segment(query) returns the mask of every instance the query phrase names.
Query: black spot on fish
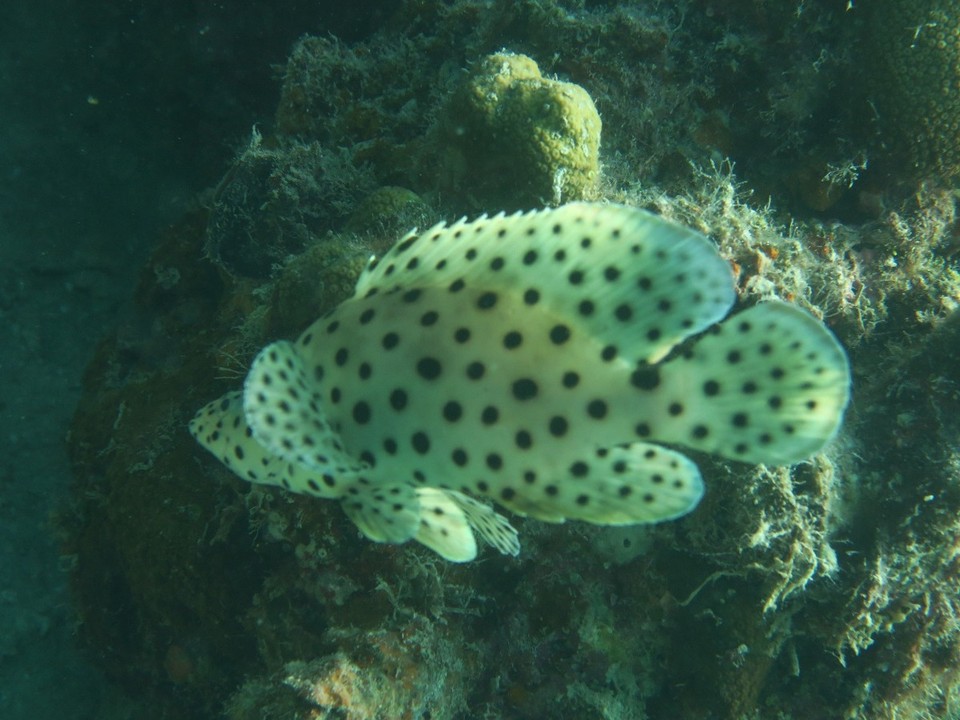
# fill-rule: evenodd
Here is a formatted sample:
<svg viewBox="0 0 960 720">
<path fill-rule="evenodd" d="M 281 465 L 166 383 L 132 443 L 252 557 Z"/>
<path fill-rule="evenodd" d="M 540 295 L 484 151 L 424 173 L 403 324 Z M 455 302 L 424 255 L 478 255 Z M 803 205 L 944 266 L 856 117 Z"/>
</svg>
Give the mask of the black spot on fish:
<svg viewBox="0 0 960 720">
<path fill-rule="evenodd" d="M 389 401 L 392 408 L 397 411 L 403 410 L 406 406 L 408 402 L 408 398 L 407 393 L 402 389 L 398 388 L 393 390 L 390 396 Z"/>
<path fill-rule="evenodd" d="M 466 373 L 469 378 L 473 380 L 478 380 L 484 376 L 485 372 L 485 368 L 484 364 L 478 361 L 474 361 L 467 366 Z"/>
<path fill-rule="evenodd" d="M 510 350 L 515 349 L 521 345 L 523 338 L 520 332 L 514 331 L 510 331 L 503 337 L 503 344 L 506 349 Z"/>
<path fill-rule="evenodd" d="M 524 401 L 529 400 L 537 396 L 538 392 L 538 388 L 537 384 L 533 379 L 527 378 L 522 378 L 515 381 L 512 385 L 512 393 L 517 400 Z"/>
<path fill-rule="evenodd" d="M 659 386 L 660 382 L 660 372 L 658 366 L 642 364 L 631 374 L 631 384 L 638 389 L 648 391 L 653 390 Z"/>
<path fill-rule="evenodd" d="M 417 364 L 417 371 L 420 376 L 427 380 L 435 380 L 441 373 L 442 369 L 441 364 L 436 358 L 430 357 L 424 357 L 419 360 Z"/>
<path fill-rule="evenodd" d="M 371 418 L 371 410 L 369 404 L 363 401 L 359 401 L 354 405 L 352 413 L 354 421 L 360 424 L 365 424 L 369 422 Z"/>
<path fill-rule="evenodd" d="M 496 305 L 498 297 L 496 293 L 488 291 L 482 294 L 478 299 L 476 304 L 479 310 L 488 310 L 492 308 Z"/>
<path fill-rule="evenodd" d="M 590 417 L 596 419 L 602 419 L 607 415 L 608 409 L 607 403 L 600 399 L 594 399 L 587 404 L 587 412 Z"/>
<path fill-rule="evenodd" d="M 444 406 L 443 411 L 443 415 L 445 419 L 451 422 L 455 422 L 461 418 L 462 414 L 462 406 L 457 401 L 449 401 Z"/>
<path fill-rule="evenodd" d="M 481 422 L 485 425 L 490 425 L 496 423 L 499 418 L 499 410 L 494 406 L 486 406 L 481 413 Z"/>
<path fill-rule="evenodd" d="M 561 345 L 569 340 L 571 333 L 569 327 L 564 324 L 557 324 L 551 329 L 549 334 L 551 342 L 557 345 Z"/>
<path fill-rule="evenodd" d="M 568 422 L 563 416 L 553 416 L 549 422 L 548 428 L 550 433 L 555 437 L 562 437 L 567 433 L 569 426 Z"/>
<path fill-rule="evenodd" d="M 430 440 L 426 433 L 419 431 L 412 435 L 411 444 L 415 452 L 419 454 L 425 454 L 429 452 L 430 446 Z"/>
</svg>

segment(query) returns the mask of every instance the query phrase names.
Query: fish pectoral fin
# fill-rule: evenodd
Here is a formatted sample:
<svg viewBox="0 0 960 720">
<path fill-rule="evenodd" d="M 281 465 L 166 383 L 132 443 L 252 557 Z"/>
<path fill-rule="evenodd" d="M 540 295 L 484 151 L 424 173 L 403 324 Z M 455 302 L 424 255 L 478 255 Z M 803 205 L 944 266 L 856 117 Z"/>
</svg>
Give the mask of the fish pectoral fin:
<svg viewBox="0 0 960 720">
<path fill-rule="evenodd" d="M 520 546 L 517 532 L 505 518 L 488 505 L 457 491 L 448 490 L 444 491 L 462 511 L 471 527 L 476 531 L 480 538 L 503 554 L 513 556 L 518 556 L 520 550 Z"/>
<path fill-rule="evenodd" d="M 377 542 L 402 543 L 412 538 L 417 534 L 420 524 L 421 506 L 417 493 L 413 487 L 405 483 L 378 485 L 363 485 L 353 488 L 347 497 L 342 500 L 341 505 L 348 518 L 353 521 L 365 536 Z"/>
<path fill-rule="evenodd" d="M 448 492 L 437 488 L 418 488 L 416 492 L 420 503 L 420 521 L 414 539 L 432 550 L 447 560 L 454 562 L 467 562 L 474 559 L 477 553 L 477 544 L 468 519 L 457 503 L 453 501 Z"/>
<path fill-rule="evenodd" d="M 576 519 L 600 525 L 623 525 L 660 522 L 685 515 L 695 508 L 703 494 L 703 483 L 697 466 L 683 454 L 661 446 L 640 442 L 627 445 L 599 449 L 570 464 L 564 474 L 545 480 L 538 493 L 517 493 L 505 506 L 536 518 L 552 522 L 561 522 L 565 519 Z"/>
<path fill-rule="evenodd" d="M 418 488 L 416 492 L 420 502 L 420 526 L 414 538 L 448 560 L 455 562 L 468 562 L 477 556 L 477 545 L 474 532 L 483 540 L 503 554 L 517 556 L 520 548 L 516 530 L 510 525 L 506 519 L 487 505 L 457 491 L 434 488 Z"/>
</svg>

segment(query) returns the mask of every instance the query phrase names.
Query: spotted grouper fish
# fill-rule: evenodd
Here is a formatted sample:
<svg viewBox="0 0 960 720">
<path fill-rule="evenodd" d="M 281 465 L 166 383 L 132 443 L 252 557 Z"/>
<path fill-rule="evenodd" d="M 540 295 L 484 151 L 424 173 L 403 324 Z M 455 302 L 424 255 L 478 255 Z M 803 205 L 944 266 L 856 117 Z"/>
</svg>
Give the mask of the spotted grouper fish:
<svg viewBox="0 0 960 720">
<path fill-rule="evenodd" d="M 516 513 L 552 523 L 575 519 L 601 525 L 653 523 L 690 513 L 704 493 L 699 468 L 675 447 L 680 446 L 748 463 L 789 464 L 818 452 L 836 432 L 848 400 L 850 380 L 846 355 L 834 336 L 809 314 L 783 302 L 763 302 L 720 323 L 737 298 L 730 266 L 703 235 L 636 208 L 579 203 L 548 210 L 458 222 L 407 235 L 382 257 L 371 260 L 359 279 L 354 296 L 307 328 L 296 341 L 274 341 L 256 356 L 243 387 L 200 409 L 189 428 L 200 443 L 243 479 L 340 502 L 348 517 L 373 541 L 399 543 L 415 539 L 451 561 L 468 561 L 477 555 L 477 536 L 507 555 L 519 552 L 518 536 L 507 520 L 479 498 L 487 498 Z M 708 330 L 700 339 L 671 354 L 681 341 Z"/>
</svg>

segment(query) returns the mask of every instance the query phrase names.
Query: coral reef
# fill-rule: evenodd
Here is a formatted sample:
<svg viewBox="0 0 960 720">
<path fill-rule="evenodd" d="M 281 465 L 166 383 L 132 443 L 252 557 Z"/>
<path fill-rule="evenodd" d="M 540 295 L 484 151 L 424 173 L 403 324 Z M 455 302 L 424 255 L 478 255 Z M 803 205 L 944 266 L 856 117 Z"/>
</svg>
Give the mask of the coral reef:
<svg viewBox="0 0 960 720">
<path fill-rule="evenodd" d="M 950 177 L 960 174 L 960 94 L 957 89 L 960 82 L 960 7 L 955 0 L 891 0 L 870 5 L 864 61 L 870 92 L 870 98 L 878 117 L 879 133 L 877 153 L 891 165 L 890 171 L 904 176 L 923 179 L 935 175 Z"/>
<path fill-rule="evenodd" d="M 543 78 L 537 64 L 528 56 L 510 53 L 496 53 L 482 59 L 473 67 L 467 80 L 453 93 L 445 110 L 442 131 L 446 169 L 453 187 L 468 191 L 483 207 L 501 207 L 508 210 L 529 208 L 588 198 L 595 194 L 599 176 L 600 117 L 589 94 L 580 86 Z M 508 184 L 502 180 L 507 174 L 513 177 Z"/>
<path fill-rule="evenodd" d="M 372 189 L 370 176 L 333 149 L 329 149 L 316 142 L 306 143 L 279 141 L 265 145 L 256 129 L 247 148 L 243 150 L 209 199 L 210 213 L 205 250 L 212 260 L 232 274 L 259 279 L 266 278 L 289 257 L 303 251 L 317 237 L 344 224 L 347 216 L 364 195 Z"/>
<path fill-rule="evenodd" d="M 960 345 L 956 196 L 947 186 L 947 165 L 926 165 L 934 180 L 904 198 L 884 177 L 858 178 L 864 134 L 855 118 L 826 110 L 831 92 L 858 76 L 847 49 L 860 15 L 801 3 L 713 2 L 403 2 L 377 35 L 347 43 L 330 38 L 301 39 L 286 66 L 276 130 L 246 149 L 218 188 L 163 238 L 143 271 L 127 323 L 106 339 L 89 367 L 70 442 L 77 480 L 73 504 L 64 514 L 64 550 L 77 600 L 81 636 L 110 675 L 150 701 L 143 717 L 239 717 L 626 718 L 884 720 L 960 715 L 960 612 L 956 595 L 960 533 L 960 378 L 954 358 Z M 708 490 L 698 510 L 682 520 L 643 530 L 517 522 L 525 541 L 519 559 L 487 556 L 467 566 L 447 565 L 423 549 L 363 543 L 336 506 L 242 483 L 194 444 L 185 427 L 195 408 L 234 385 L 257 349 L 277 337 L 291 337 L 350 293 L 364 259 L 396 239 L 380 235 L 409 224 L 502 210 L 472 196 L 470 182 L 449 190 L 447 112 L 483 60 L 504 48 L 589 93 L 604 119 L 598 194 L 604 198 L 643 206 L 708 233 L 734 268 L 743 306 L 778 295 L 821 315 L 849 349 L 855 376 L 853 403 L 843 432 L 828 452 L 794 468 L 750 467 L 697 456 Z M 528 180 L 511 171 L 494 190 L 512 198 L 530 190 Z"/>
<path fill-rule="evenodd" d="M 384 186 L 377 189 L 361 201 L 356 207 L 345 227 L 346 232 L 367 237 L 379 253 L 388 249 L 389 238 L 395 238 L 403 235 L 413 228 L 424 228 L 432 226 L 439 219 L 436 214 L 422 198 L 411 190 L 396 186 Z"/>
<path fill-rule="evenodd" d="M 469 711 L 464 701 L 465 685 L 477 666 L 479 648 L 466 648 L 444 628 L 422 617 L 414 617 L 396 629 L 377 631 L 342 629 L 336 630 L 337 644 L 350 648 L 322 658 L 288 662 L 272 677 L 248 681 L 230 697 L 225 716 L 231 720 L 303 717 L 320 720 L 348 717 L 354 720 L 383 720 L 430 717 L 439 720 L 448 720 Z"/>
</svg>

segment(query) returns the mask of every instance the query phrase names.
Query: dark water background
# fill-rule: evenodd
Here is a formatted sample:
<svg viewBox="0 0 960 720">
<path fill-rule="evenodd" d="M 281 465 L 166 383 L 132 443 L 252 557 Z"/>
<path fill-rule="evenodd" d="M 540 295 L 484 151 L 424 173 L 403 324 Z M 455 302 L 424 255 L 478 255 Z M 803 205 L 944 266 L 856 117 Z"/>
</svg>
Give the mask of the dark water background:
<svg viewBox="0 0 960 720">
<path fill-rule="evenodd" d="M 142 264 L 161 229 L 180 215 L 204 188 L 216 183 L 237 146 L 245 141 L 254 123 L 269 123 L 278 92 L 274 66 L 283 62 L 293 41 L 302 34 L 332 32 L 346 38 L 365 36 L 378 23 L 391 3 L 353 3 L 349 6 L 307 2 L 225 3 L 170 1 L 92 3 L 63 0 L 34 0 L 0 5 L 0 441 L 0 715 L 4 720 L 133 716 L 136 709 L 113 692 L 75 642 L 75 624 L 64 570 L 71 560 L 61 555 L 52 514 L 65 503 L 71 474 L 63 440 L 79 393 L 83 370 L 99 338 L 120 320 Z"/>
</svg>

